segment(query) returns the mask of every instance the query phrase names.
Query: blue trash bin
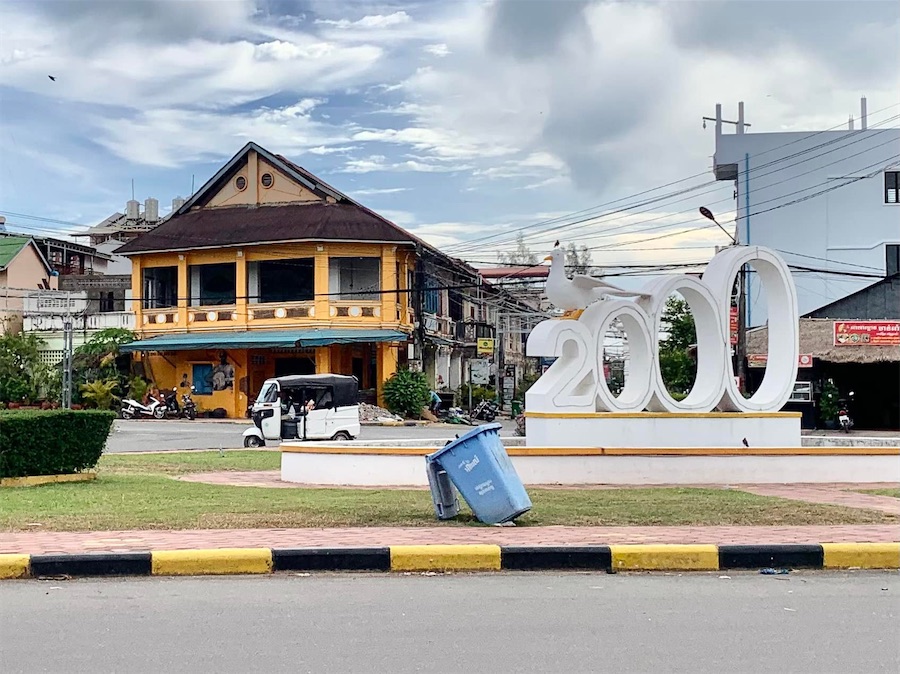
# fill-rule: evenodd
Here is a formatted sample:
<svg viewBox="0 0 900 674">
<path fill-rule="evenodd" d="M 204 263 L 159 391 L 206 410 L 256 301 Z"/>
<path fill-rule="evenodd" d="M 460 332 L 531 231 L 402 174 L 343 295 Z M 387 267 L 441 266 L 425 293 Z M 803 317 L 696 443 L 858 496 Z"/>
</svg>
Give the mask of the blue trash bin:
<svg viewBox="0 0 900 674">
<path fill-rule="evenodd" d="M 485 523 L 492 524 L 510 521 L 531 509 L 532 503 L 503 445 L 498 433 L 502 425 L 494 423 L 477 427 L 427 457 L 427 462 L 436 462 L 441 466 L 478 519 Z"/>
</svg>

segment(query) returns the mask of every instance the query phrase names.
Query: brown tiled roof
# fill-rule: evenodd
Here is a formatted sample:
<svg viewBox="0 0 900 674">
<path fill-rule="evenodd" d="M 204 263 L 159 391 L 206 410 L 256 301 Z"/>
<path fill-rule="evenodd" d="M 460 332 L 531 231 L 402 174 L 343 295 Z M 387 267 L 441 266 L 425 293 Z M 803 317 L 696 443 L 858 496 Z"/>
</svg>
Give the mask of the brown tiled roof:
<svg viewBox="0 0 900 674">
<path fill-rule="evenodd" d="M 308 203 L 249 207 L 245 206 L 206 208 L 190 211 L 171 218 L 154 229 L 123 245 L 115 253 L 128 254 L 175 250 L 294 241 L 378 241 L 414 244 L 414 237 L 366 209 L 353 204 Z"/>
</svg>

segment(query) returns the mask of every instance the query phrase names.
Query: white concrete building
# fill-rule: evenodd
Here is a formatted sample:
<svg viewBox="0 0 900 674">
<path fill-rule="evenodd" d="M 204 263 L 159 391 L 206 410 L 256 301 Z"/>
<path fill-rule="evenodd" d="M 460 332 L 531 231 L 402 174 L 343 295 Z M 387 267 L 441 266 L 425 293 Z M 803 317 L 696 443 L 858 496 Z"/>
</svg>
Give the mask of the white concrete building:
<svg viewBox="0 0 900 674">
<path fill-rule="evenodd" d="M 867 287 L 886 273 L 887 258 L 896 256 L 900 238 L 900 128 L 896 128 L 900 110 L 894 105 L 869 116 L 862 98 L 860 118 L 837 130 L 801 132 L 748 133 L 741 102 L 736 121 L 723 120 L 720 104 L 716 113 L 716 149 L 713 168 L 717 179 L 735 182 L 736 235 L 739 243 L 765 246 L 778 250 L 792 266 L 841 272 L 829 274 L 794 269 L 801 316 Z M 757 275 L 751 274 L 747 299 L 748 327 L 764 324 L 766 313 Z M 726 134 L 722 126 L 735 129 Z"/>
</svg>

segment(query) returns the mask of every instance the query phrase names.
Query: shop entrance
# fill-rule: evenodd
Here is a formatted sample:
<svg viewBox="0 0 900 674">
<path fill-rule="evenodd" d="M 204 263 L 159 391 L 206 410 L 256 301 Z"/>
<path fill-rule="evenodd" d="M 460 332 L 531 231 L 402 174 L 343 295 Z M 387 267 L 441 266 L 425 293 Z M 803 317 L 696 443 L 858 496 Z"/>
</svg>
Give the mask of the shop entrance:
<svg viewBox="0 0 900 674">
<path fill-rule="evenodd" d="M 316 374 L 316 368 L 314 359 L 309 357 L 288 357 L 284 358 L 275 358 L 275 377 L 293 375 L 309 375 Z"/>
</svg>

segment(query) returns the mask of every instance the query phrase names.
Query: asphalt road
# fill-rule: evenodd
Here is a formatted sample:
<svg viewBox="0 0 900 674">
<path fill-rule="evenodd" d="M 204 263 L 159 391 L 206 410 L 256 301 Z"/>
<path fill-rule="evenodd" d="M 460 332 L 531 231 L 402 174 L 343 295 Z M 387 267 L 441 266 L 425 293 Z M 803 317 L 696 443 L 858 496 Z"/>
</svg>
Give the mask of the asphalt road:
<svg viewBox="0 0 900 674">
<path fill-rule="evenodd" d="M 245 424 L 226 421 L 135 420 L 131 421 L 116 420 L 107 445 L 107 452 L 114 453 L 140 451 L 235 448 L 242 448 L 242 434 L 251 422 Z M 453 438 L 456 434 L 468 431 L 470 426 L 437 425 L 408 427 L 362 426 L 360 439 L 384 440 L 389 439 L 412 439 Z M 514 422 L 504 421 L 503 435 L 513 435 Z"/>
<path fill-rule="evenodd" d="M 0 660 L 3 672 L 325 672 L 616 672 L 753 672 L 900 672 L 900 642 L 897 638 L 900 584 L 896 573 L 807 573 L 780 576 L 699 574 L 680 575 L 530 574 L 428 576 L 420 575 L 278 575 L 262 577 L 112 579 L 69 581 L 7 581 L 0 583 Z"/>
</svg>

